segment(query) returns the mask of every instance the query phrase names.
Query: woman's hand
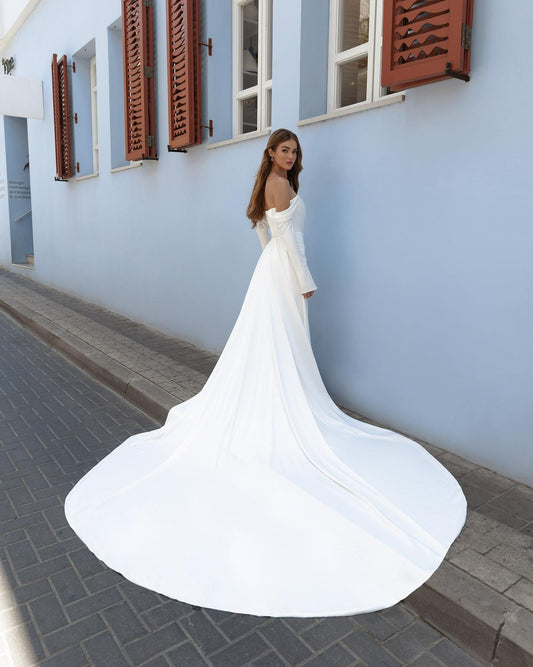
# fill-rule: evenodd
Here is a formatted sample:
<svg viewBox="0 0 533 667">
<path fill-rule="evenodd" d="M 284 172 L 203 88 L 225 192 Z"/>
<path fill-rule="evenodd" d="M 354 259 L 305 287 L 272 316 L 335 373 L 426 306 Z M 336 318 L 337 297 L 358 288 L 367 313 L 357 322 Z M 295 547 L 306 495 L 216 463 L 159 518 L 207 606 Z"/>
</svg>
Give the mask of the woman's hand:
<svg viewBox="0 0 533 667">
<path fill-rule="evenodd" d="M 308 292 L 304 293 L 303 292 L 303 297 L 306 299 L 310 298 L 314 293 L 315 290 L 311 291 Z"/>
</svg>

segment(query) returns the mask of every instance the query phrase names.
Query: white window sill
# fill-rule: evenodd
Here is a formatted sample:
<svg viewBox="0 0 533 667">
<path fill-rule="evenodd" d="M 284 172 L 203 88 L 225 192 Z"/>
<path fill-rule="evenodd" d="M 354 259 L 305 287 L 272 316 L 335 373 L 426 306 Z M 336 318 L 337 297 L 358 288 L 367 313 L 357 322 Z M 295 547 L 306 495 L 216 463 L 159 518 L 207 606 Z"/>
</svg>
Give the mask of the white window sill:
<svg viewBox="0 0 533 667">
<path fill-rule="evenodd" d="M 90 179 L 95 178 L 99 176 L 99 172 L 96 172 L 94 173 L 81 176 L 75 178 L 75 182 L 77 182 Z"/>
<path fill-rule="evenodd" d="M 143 162 L 142 160 L 140 161 L 132 161 L 130 164 L 119 167 L 113 168 L 110 171 L 110 173 L 115 173 L 124 171 L 143 166 Z"/>
<path fill-rule="evenodd" d="M 268 128 L 268 129 L 247 133 L 230 139 L 214 143 L 208 144 L 207 145 L 208 150 L 214 149 L 233 144 L 269 135 L 272 129 Z"/>
<path fill-rule="evenodd" d="M 373 102 L 364 102 L 348 107 L 343 108 L 321 115 L 297 121 L 296 125 L 299 127 L 340 117 L 373 109 L 404 101 L 405 99 L 405 93 L 399 92 L 401 93 L 394 93 Z"/>
</svg>

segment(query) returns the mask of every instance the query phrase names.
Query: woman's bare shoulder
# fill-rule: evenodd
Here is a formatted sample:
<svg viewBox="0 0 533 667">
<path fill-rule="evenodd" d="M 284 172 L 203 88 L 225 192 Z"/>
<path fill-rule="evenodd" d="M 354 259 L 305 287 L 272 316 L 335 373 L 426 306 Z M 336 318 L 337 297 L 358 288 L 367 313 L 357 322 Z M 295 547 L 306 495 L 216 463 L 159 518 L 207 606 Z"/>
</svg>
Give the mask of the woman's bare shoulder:
<svg viewBox="0 0 533 667">
<path fill-rule="evenodd" d="M 265 202 L 267 210 L 271 208 L 275 208 L 279 211 L 284 210 L 290 205 L 290 185 L 287 179 L 276 175 L 271 175 L 267 180 L 265 186 Z"/>
</svg>

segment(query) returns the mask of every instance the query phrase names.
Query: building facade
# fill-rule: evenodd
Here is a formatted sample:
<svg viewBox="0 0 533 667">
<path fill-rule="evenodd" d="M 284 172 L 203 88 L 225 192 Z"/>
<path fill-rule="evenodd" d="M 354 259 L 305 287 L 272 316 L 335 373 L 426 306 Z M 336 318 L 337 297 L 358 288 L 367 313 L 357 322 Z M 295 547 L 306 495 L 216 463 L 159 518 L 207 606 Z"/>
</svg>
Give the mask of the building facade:
<svg viewBox="0 0 533 667">
<path fill-rule="evenodd" d="M 474 9 L 469 83 L 453 76 L 403 89 L 401 80 L 383 87 L 387 0 L 200 0 L 191 30 L 199 30 L 195 73 L 185 84 L 202 96 L 186 112 L 196 116 L 196 138 L 186 140 L 186 153 L 167 149 L 176 139 L 169 130 L 170 64 L 167 43 L 167 1 L 140 3 L 151 8 L 153 59 L 147 66 L 153 88 L 146 158 L 129 151 L 123 67 L 123 0 L 72 1 L 44 0 L 29 2 L 25 14 L 4 27 L 0 56 L 13 66 L 0 83 L 0 265 L 213 351 L 221 351 L 237 315 L 261 247 L 244 213 L 269 130 L 284 126 L 298 133 L 304 153 L 300 192 L 307 206 L 306 245 L 309 265 L 319 288 L 309 303 L 313 346 L 325 383 L 339 403 L 394 429 L 425 440 L 526 483 L 533 484 L 533 354 L 533 274 L 530 200 L 533 146 L 531 73 L 526 52 L 533 8 L 529 0 L 516 0 L 503 10 L 497 0 L 477 0 Z M 55 116 L 51 64 L 53 54 L 66 57 L 71 123 L 71 177 L 57 181 Z M 427 0 L 394 0 L 395 10 L 422 22 Z M 441 0 L 445 7 L 469 6 L 468 0 Z M 438 33 L 424 48 L 440 48 Z"/>
</svg>

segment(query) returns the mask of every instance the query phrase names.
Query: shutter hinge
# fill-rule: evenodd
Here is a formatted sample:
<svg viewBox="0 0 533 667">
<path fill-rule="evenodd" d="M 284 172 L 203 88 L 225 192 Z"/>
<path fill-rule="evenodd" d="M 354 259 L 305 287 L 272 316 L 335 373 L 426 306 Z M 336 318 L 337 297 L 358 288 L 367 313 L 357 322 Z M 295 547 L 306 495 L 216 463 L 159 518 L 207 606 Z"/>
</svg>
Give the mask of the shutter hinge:
<svg viewBox="0 0 533 667">
<path fill-rule="evenodd" d="M 152 7 L 152 0 L 143 0 L 143 6 L 148 7 Z"/>
<path fill-rule="evenodd" d="M 147 135 L 146 138 L 146 145 L 150 147 L 153 147 L 155 144 L 155 137 L 152 135 Z"/>
<path fill-rule="evenodd" d="M 153 78 L 153 68 L 149 66 L 145 66 L 145 70 L 144 73 L 146 78 Z"/>
<path fill-rule="evenodd" d="M 472 27 L 464 24 L 462 26 L 462 37 L 461 46 L 466 50 L 471 50 Z"/>
</svg>

